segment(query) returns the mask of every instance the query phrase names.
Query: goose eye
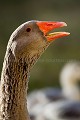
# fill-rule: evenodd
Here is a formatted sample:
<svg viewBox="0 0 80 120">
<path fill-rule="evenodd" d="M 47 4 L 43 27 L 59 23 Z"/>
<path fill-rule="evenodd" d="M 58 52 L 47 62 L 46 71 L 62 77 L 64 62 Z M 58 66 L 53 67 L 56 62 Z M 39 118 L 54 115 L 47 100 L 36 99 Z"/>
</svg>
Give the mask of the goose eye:
<svg viewBox="0 0 80 120">
<path fill-rule="evenodd" d="M 31 31 L 31 28 L 27 28 L 26 31 L 29 32 Z"/>
</svg>

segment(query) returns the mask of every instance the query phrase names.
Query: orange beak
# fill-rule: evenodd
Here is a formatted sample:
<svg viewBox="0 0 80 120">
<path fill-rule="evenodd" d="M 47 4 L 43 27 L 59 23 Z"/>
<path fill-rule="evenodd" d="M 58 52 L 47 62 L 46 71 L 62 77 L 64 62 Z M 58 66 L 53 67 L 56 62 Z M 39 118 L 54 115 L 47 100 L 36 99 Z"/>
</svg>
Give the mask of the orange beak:
<svg viewBox="0 0 80 120">
<path fill-rule="evenodd" d="M 64 36 L 67 36 L 71 33 L 65 32 L 61 32 L 47 33 L 50 32 L 52 30 L 56 29 L 54 28 L 58 28 L 63 27 L 68 25 L 64 22 L 48 22 L 42 21 L 38 21 L 37 24 L 39 28 L 44 34 L 44 35 L 47 39 L 48 41 L 52 41 L 56 39 Z"/>
</svg>

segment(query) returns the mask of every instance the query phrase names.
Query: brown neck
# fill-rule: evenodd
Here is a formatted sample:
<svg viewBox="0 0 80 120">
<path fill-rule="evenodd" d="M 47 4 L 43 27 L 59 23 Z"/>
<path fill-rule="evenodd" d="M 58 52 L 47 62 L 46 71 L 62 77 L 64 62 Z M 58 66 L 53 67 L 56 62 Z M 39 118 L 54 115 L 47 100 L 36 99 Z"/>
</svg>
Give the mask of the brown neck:
<svg viewBox="0 0 80 120">
<path fill-rule="evenodd" d="M 3 65 L 2 75 L 1 77 L 0 90 L 1 88 L 0 93 L 1 91 L 0 96 L 1 94 L 0 99 L 0 120 L 25 120 L 29 120 L 29 118 L 27 108 L 27 102 L 26 102 L 28 82 L 29 74 L 30 64 L 26 62 L 29 61 L 24 58 L 18 58 L 16 61 L 12 53 L 11 52 L 10 50 L 7 55 L 6 53 L 5 59 Z"/>
<path fill-rule="evenodd" d="M 2 72 L 1 76 L 0 89 L 0 120 L 30 120 L 29 117 L 27 107 L 27 103 L 26 98 L 27 100 L 27 94 L 28 82 L 30 70 L 33 66 L 37 60 L 48 46 L 48 44 L 47 44 L 42 48 L 44 49 L 40 49 L 38 52 L 34 53 L 36 52 L 29 52 L 29 49 L 27 53 L 27 50 L 20 53 L 19 53 L 18 57 L 16 53 L 16 56 L 15 56 L 11 49 L 10 44 L 9 44 L 7 48 L 7 50 L 4 60 Z"/>
</svg>

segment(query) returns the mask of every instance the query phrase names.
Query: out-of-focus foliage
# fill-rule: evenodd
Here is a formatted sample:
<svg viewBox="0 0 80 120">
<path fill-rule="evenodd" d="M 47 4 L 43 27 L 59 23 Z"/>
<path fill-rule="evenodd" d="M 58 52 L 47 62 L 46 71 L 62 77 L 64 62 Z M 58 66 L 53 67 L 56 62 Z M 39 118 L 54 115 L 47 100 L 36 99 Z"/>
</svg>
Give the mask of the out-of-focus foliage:
<svg viewBox="0 0 80 120">
<path fill-rule="evenodd" d="M 26 21 L 34 19 L 41 20 L 60 21 L 65 21 L 68 25 L 68 26 L 64 28 L 56 29 L 56 31 L 67 31 L 71 33 L 71 35 L 67 37 L 59 39 L 55 41 L 54 42 L 42 56 L 41 58 L 35 66 L 32 71 L 31 74 L 30 83 L 29 81 L 30 90 L 46 86 L 55 86 L 59 85 L 59 77 L 60 71 L 63 66 L 66 62 L 78 60 L 80 60 L 80 0 L 60 0 L 62 1 L 56 0 L 9 0 L 3 1 L 5 0 L 0 0 L 0 71 L 1 71 L 4 55 L 6 50 L 6 46 L 9 38 L 12 32 L 21 24 Z"/>
</svg>

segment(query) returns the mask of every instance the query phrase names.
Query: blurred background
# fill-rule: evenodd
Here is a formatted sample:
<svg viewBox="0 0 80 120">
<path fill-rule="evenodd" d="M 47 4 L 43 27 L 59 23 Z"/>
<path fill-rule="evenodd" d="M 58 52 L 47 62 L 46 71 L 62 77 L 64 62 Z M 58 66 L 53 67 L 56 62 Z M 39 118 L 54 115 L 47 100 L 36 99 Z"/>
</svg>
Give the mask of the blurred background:
<svg viewBox="0 0 80 120">
<path fill-rule="evenodd" d="M 62 38 L 55 41 L 54 42 L 46 51 L 34 67 L 31 72 L 29 84 L 29 91 L 30 91 L 34 89 L 42 88 L 48 86 L 48 87 L 53 86 L 54 87 L 60 86 L 59 83 L 59 76 L 61 69 L 64 65 L 66 62 L 80 60 L 80 0 L 60 0 L 62 1 L 56 0 L 11 0 L 3 1 L 5 0 L 0 0 L 0 71 L 1 73 L 2 65 L 6 49 L 7 43 L 12 32 L 21 24 L 27 21 L 31 20 L 58 21 L 63 21 L 67 23 L 68 25 L 69 26 L 60 29 L 56 29 L 56 31 L 67 31 L 71 33 L 71 35 L 67 37 Z"/>
</svg>

